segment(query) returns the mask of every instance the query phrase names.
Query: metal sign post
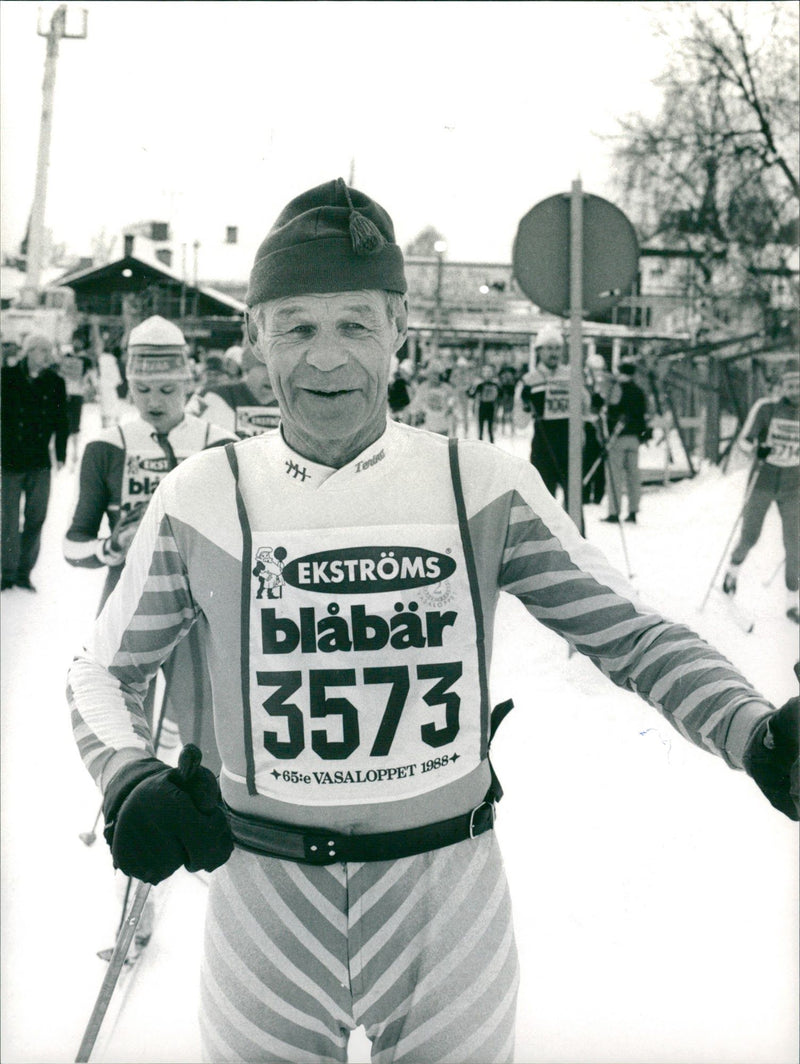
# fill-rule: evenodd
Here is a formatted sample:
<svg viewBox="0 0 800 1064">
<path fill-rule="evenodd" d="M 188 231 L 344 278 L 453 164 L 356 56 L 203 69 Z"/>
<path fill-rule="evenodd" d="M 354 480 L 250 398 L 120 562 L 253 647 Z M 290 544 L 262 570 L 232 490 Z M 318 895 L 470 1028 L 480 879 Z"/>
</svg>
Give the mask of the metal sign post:
<svg viewBox="0 0 800 1064">
<path fill-rule="evenodd" d="M 635 230 L 623 212 L 606 200 L 584 192 L 578 178 L 573 184 L 571 193 L 557 194 L 539 202 L 520 221 L 512 252 L 514 277 L 522 291 L 543 311 L 570 318 L 570 368 L 568 480 L 567 511 L 580 528 L 582 495 L 581 450 L 583 426 L 582 397 L 583 393 L 582 350 L 583 319 L 607 313 L 630 289 L 636 278 L 639 252 Z"/>
<path fill-rule="evenodd" d="M 581 181 L 579 177 L 572 183 L 570 199 L 570 308 L 569 363 L 570 368 L 569 407 L 568 486 L 567 508 L 569 515 L 579 528 L 583 529 L 582 510 L 583 371 L 582 347 L 583 297 L 583 198 Z"/>
</svg>

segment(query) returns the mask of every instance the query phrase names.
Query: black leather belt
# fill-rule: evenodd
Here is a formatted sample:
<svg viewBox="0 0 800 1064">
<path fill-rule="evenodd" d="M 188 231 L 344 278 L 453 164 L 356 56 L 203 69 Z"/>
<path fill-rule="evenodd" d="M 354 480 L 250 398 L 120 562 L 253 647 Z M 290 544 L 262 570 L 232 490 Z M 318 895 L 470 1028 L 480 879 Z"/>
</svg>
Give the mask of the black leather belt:
<svg viewBox="0 0 800 1064">
<path fill-rule="evenodd" d="M 488 799 L 469 812 L 456 817 L 415 828 L 364 835 L 346 835 L 318 829 L 308 829 L 243 814 L 224 807 L 237 846 L 251 852 L 315 865 L 325 865 L 340 862 L 359 862 L 394 860 L 440 848 L 476 837 L 493 828 L 494 820 L 494 806 Z"/>
</svg>

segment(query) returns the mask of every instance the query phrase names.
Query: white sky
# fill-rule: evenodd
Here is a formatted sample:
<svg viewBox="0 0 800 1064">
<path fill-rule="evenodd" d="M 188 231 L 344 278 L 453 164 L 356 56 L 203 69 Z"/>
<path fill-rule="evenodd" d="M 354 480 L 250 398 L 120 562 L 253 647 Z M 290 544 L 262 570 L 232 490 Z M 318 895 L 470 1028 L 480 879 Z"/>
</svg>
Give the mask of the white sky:
<svg viewBox="0 0 800 1064">
<path fill-rule="evenodd" d="M 239 225 L 244 245 L 256 247 L 285 201 L 310 186 L 347 173 L 355 157 L 355 185 L 378 199 L 392 214 L 401 245 L 430 223 L 447 236 L 449 259 L 509 261 L 518 221 L 539 199 L 568 189 L 579 174 L 586 191 L 611 197 L 607 146 L 597 136 L 614 131 L 616 117 L 631 111 L 655 111 L 660 97 L 651 83 L 663 67 L 668 44 L 652 35 L 649 10 L 665 5 L 628 2 L 327 2 L 117 2 L 88 0 L 88 39 L 62 41 L 57 73 L 46 224 L 72 252 L 89 254 L 92 235 L 147 218 L 170 220 L 178 240 L 206 240 L 226 225 Z M 46 40 L 36 35 L 38 3 L 27 0 L 4 0 L 0 5 L 2 64 L 2 238 L 5 251 L 14 251 L 24 233 L 33 195 Z"/>
</svg>

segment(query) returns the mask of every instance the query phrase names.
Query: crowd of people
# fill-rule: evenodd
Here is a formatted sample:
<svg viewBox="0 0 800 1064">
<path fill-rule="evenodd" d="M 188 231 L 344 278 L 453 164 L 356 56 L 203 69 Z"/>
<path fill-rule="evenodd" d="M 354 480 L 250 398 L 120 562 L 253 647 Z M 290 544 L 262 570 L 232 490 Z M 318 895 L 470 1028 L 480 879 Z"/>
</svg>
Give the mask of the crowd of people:
<svg viewBox="0 0 800 1064">
<path fill-rule="evenodd" d="M 79 329 L 70 344 L 59 345 L 44 335 L 31 333 L 20 346 L 4 345 L 3 368 L 3 589 L 36 590 L 31 578 L 47 508 L 51 468 L 76 470 L 85 442 L 81 436 L 82 408 L 87 401 L 98 405 L 102 430 L 111 430 L 134 416 L 137 405 L 128 381 L 126 344 L 112 344 L 104 334 L 94 352 Z M 530 438 L 530 459 L 550 492 L 566 507 L 569 494 L 569 370 L 566 338 L 559 325 L 548 322 L 534 336 L 529 357 L 519 351 L 502 354 L 464 349 L 429 350 L 420 342 L 412 360 L 406 343 L 394 358 L 387 386 L 388 414 L 396 421 L 451 437 L 495 441 L 495 435 Z M 582 391 L 582 505 L 607 504 L 606 522 L 619 524 L 626 503 L 625 523 L 635 524 L 641 501 L 640 447 L 653 438 L 653 405 L 635 356 L 623 355 L 613 367 L 598 353 L 585 357 Z M 797 445 L 792 443 L 797 407 L 794 362 L 790 363 L 776 396 L 757 401 L 741 434 L 741 449 L 754 455 L 756 466 L 744 510 L 745 523 L 725 575 L 724 592 L 735 595 L 739 567 L 759 536 L 767 508 L 776 501 L 783 525 L 786 547 L 787 614 L 796 620 Z M 219 351 L 186 344 L 183 412 L 240 439 L 277 427 L 281 412 L 267 370 L 244 333 L 241 342 Z"/>
</svg>

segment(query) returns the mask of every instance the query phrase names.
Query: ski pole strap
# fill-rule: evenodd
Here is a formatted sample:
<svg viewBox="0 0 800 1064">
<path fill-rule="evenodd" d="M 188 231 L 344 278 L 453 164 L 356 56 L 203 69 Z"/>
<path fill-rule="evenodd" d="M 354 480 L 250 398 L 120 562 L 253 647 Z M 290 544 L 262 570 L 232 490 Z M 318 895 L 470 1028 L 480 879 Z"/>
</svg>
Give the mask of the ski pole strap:
<svg viewBox="0 0 800 1064">
<path fill-rule="evenodd" d="M 452 436 L 448 441 L 448 456 L 458 524 L 464 555 L 475 624 L 478 664 L 478 674 L 480 694 L 481 734 L 481 757 L 488 755 L 489 731 L 489 692 L 483 608 L 481 601 L 480 585 L 468 518 L 462 482 L 458 449 L 458 439 Z"/>
<path fill-rule="evenodd" d="M 513 699 L 507 699 L 493 708 L 490 719 L 489 740 L 489 748 L 496 732 L 502 722 L 514 706 Z M 485 799 L 493 804 L 500 801 L 504 792 L 501 784 L 492 764 L 491 759 L 487 750 L 487 762 L 489 767 L 491 779 L 490 786 Z"/>
<path fill-rule="evenodd" d="M 240 848 L 262 855 L 314 865 L 326 865 L 342 862 L 364 862 L 394 860 L 430 851 L 474 838 L 492 829 L 494 824 L 494 806 L 488 799 L 469 812 L 452 818 L 409 829 L 362 835 L 348 835 L 316 828 L 310 829 L 243 814 L 223 806 L 236 844 Z"/>
</svg>

